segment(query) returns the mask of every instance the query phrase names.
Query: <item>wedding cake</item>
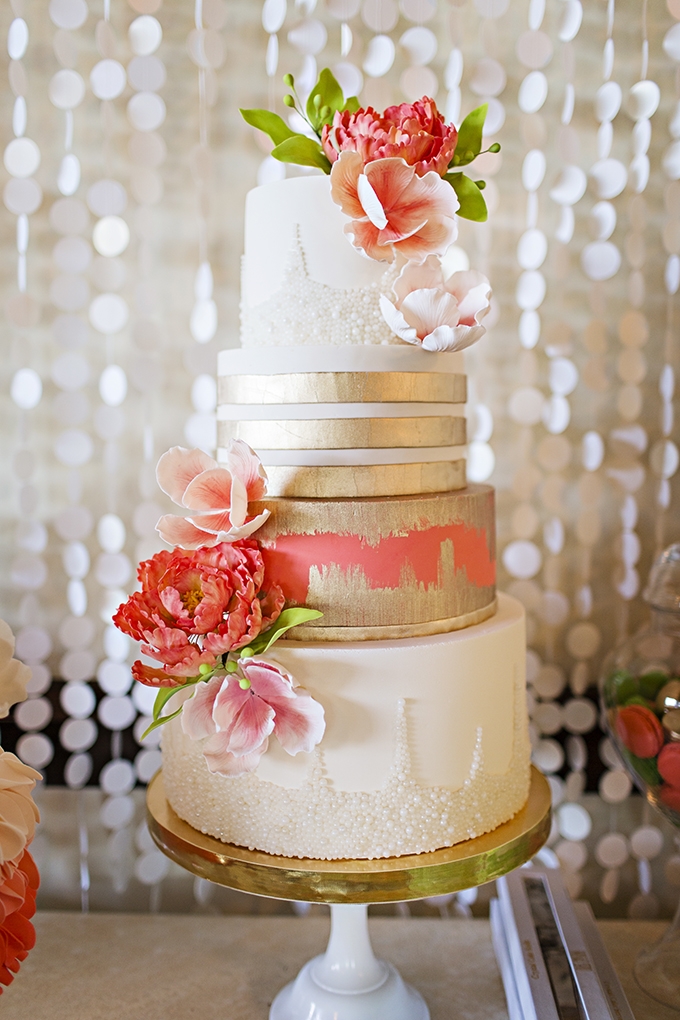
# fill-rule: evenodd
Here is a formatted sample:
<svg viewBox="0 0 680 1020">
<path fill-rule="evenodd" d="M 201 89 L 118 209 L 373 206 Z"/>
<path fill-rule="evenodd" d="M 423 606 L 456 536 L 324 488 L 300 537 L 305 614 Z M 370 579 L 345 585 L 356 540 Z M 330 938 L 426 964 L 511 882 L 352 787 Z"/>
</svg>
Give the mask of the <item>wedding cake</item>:
<svg viewBox="0 0 680 1020">
<path fill-rule="evenodd" d="M 444 177 L 457 147 L 454 132 L 425 101 L 398 113 L 426 123 L 430 149 L 368 158 L 351 129 L 377 113 L 336 109 L 321 128 L 321 148 L 333 173 L 295 177 L 254 189 L 247 195 L 240 349 L 221 352 L 218 370 L 218 453 L 214 461 L 197 451 L 172 450 L 159 463 L 159 483 L 190 516 L 162 518 L 159 533 L 178 549 L 140 567 L 148 619 L 151 593 L 190 638 L 145 635 L 145 652 L 164 664 L 160 670 L 138 663 L 138 679 L 161 687 L 155 724 L 165 724 L 164 705 L 176 716 L 163 729 L 163 774 L 167 798 L 178 815 L 197 829 L 231 843 L 295 858 L 375 858 L 431 851 L 491 830 L 513 816 L 527 801 L 529 775 L 523 610 L 517 601 L 496 593 L 494 492 L 488 485 L 466 484 L 465 377 L 462 349 L 480 337 L 491 291 L 482 275 L 471 271 L 446 276 L 439 257 L 452 241 L 465 194 Z M 184 579 L 191 556 L 204 576 L 200 590 Z M 211 594 L 221 571 L 229 576 L 229 600 Z M 117 620 L 131 634 L 140 603 Z M 212 599 L 221 605 L 214 619 L 196 623 Z"/>
</svg>

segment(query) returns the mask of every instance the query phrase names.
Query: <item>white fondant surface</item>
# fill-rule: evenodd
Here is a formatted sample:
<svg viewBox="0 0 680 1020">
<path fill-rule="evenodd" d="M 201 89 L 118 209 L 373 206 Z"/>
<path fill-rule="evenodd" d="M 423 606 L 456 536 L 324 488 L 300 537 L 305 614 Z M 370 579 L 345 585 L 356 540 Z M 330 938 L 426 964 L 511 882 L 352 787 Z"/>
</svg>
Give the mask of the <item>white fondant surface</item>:
<svg viewBox="0 0 680 1020">
<path fill-rule="evenodd" d="M 242 299 L 247 306 L 254 307 L 264 302 L 280 289 L 288 256 L 298 230 L 309 277 L 319 283 L 341 289 L 361 288 L 381 280 L 388 263 L 377 262 L 364 257 L 353 247 L 344 233 L 344 226 L 350 222 L 331 198 L 329 179 L 326 175 L 292 178 L 253 189 L 246 196 L 245 231 L 245 251 L 242 280 Z"/>
<path fill-rule="evenodd" d="M 461 445 L 449 447 L 393 448 L 330 450 L 273 450 L 258 448 L 255 451 L 265 466 L 317 466 L 402 464 L 444 462 L 460 460 L 466 458 L 468 447 Z M 226 449 L 217 448 L 217 461 L 226 460 Z"/>
<path fill-rule="evenodd" d="M 465 405 L 450 403 L 381 402 L 379 403 L 325 403 L 247 404 L 219 404 L 217 410 L 217 420 L 233 421 L 260 420 L 310 420 L 321 419 L 431 417 L 444 416 L 465 417 Z"/>
<path fill-rule="evenodd" d="M 235 348 L 221 351 L 218 356 L 218 376 L 243 375 L 270 375 L 311 372 L 427 372 L 464 373 L 464 352 L 430 352 L 413 345 L 402 343 L 398 345 L 369 345 L 282 347 Z"/>
<path fill-rule="evenodd" d="M 333 857 L 376 857 L 428 851 L 490 830 L 510 817 L 524 804 L 528 789 L 529 748 L 526 713 L 524 612 L 519 602 L 501 594 L 497 615 L 467 630 L 435 637 L 391 642 L 304 645 L 279 643 L 269 657 L 280 662 L 324 706 L 328 729 L 315 752 L 290 757 L 272 740 L 255 773 L 235 780 L 210 774 L 201 752 L 201 742 L 186 739 L 177 720 L 164 729 L 164 781 L 171 805 L 191 824 L 224 840 L 290 856 Z"/>
</svg>

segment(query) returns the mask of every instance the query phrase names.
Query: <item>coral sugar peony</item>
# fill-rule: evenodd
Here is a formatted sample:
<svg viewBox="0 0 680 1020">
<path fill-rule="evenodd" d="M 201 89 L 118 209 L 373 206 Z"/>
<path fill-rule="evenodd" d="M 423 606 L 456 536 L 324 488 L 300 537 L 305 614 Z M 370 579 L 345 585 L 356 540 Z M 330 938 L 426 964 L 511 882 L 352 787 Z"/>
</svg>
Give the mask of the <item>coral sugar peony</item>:
<svg viewBox="0 0 680 1020">
<path fill-rule="evenodd" d="M 322 146 L 331 163 L 335 163 L 340 153 L 350 151 L 358 152 L 364 164 L 381 158 L 397 157 L 414 167 L 416 174 L 421 177 L 431 170 L 443 177 L 449 167 L 455 151 L 458 133 L 454 125 L 447 125 L 432 99 L 424 98 L 413 104 L 404 104 L 388 107 L 381 116 L 371 107 L 351 113 L 347 110 L 335 113 L 332 124 L 323 126 Z"/>
<path fill-rule="evenodd" d="M 443 254 L 456 237 L 455 215 L 459 205 L 454 189 L 435 172 L 428 172 L 422 177 L 402 158 L 378 159 L 365 165 L 359 152 L 348 151 L 342 153 L 333 166 L 330 177 L 332 199 L 352 221 L 344 228 L 354 247 L 373 260 L 392 262 L 397 253 L 408 259 L 421 264 L 431 253 Z"/>
<path fill-rule="evenodd" d="M 162 664 L 160 670 L 136 661 L 132 668 L 133 676 L 142 683 L 153 686 L 177 686 L 200 674 L 202 665 L 212 666 L 220 655 L 245 646 L 279 617 L 285 597 L 277 584 L 267 584 L 262 556 L 255 540 L 243 540 L 188 552 L 178 549 L 172 552 L 162 551 L 138 566 L 138 577 L 143 589 L 134 593 L 118 610 L 113 621 L 122 631 L 142 644 L 142 652 Z"/>
<path fill-rule="evenodd" d="M 20 856 L 10 865 L 4 864 L 0 870 L 0 985 L 9 985 L 35 943 L 35 931 L 30 919 L 35 913 L 36 894 L 39 884 L 38 871 L 28 850 L 24 850 Z"/>
</svg>

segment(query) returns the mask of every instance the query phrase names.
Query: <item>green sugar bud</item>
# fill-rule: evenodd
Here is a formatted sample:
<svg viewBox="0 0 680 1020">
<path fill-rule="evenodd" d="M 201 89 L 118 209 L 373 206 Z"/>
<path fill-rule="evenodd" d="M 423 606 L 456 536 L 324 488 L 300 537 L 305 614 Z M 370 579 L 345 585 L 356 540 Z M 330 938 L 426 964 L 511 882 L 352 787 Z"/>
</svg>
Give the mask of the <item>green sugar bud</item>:
<svg viewBox="0 0 680 1020">
<path fill-rule="evenodd" d="M 474 182 L 477 187 L 480 191 L 484 190 L 486 186 L 486 182 L 483 180 L 479 180 Z"/>
<path fill-rule="evenodd" d="M 238 682 L 241 689 L 246 690 L 251 688 L 251 682 L 245 677 L 241 677 Z"/>
<path fill-rule="evenodd" d="M 287 93 L 283 98 L 283 102 L 286 107 L 291 108 L 295 108 L 295 101 L 293 96 Z"/>
<path fill-rule="evenodd" d="M 199 666 L 199 672 L 201 675 L 205 675 L 211 672 L 211 668 L 208 664 L 204 663 Z"/>
<path fill-rule="evenodd" d="M 317 93 L 314 97 L 313 102 L 315 109 L 319 110 L 321 106 L 322 102 L 321 96 Z"/>
<path fill-rule="evenodd" d="M 499 143 L 495 143 L 490 146 L 488 151 L 492 153 L 497 153 L 501 151 L 501 146 Z"/>
<path fill-rule="evenodd" d="M 237 663 L 232 660 L 228 660 L 225 666 L 226 673 L 232 674 L 237 671 L 238 667 Z"/>
<path fill-rule="evenodd" d="M 326 105 L 321 108 L 320 112 L 320 116 L 324 119 L 328 118 L 331 113 L 330 107 Z"/>
<path fill-rule="evenodd" d="M 294 87 L 294 75 L 288 73 L 283 76 L 283 82 L 287 87 L 292 88 Z"/>
<path fill-rule="evenodd" d="M 255 653 L 251 647 L 247 647 L 240 650 L 240 658 L 248 658 L 252 657 Z"/>
</svg>

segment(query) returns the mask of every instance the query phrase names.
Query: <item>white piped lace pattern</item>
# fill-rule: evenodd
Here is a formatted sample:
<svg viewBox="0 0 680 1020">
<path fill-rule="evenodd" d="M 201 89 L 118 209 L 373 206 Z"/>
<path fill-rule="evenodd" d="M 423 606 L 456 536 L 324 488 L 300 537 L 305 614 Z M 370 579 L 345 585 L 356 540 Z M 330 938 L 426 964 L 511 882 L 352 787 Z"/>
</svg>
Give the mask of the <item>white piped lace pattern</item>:
<svg viewBox="0 0 680 1020">
<path fill-rule="evenodd" d="M 251 308 L 241 301 L 241 343 L 243 347 L 324 345 L 403 344 L 388 326 L 381 313 L 379 303 L 381 293 L 389 293 L 397 274 L 396 268 L 389 265 L 379 285 L 374 283 L 364 288 L 340 289 L 316 282 L 309 277 L 298 229 L 288 255 L 280 289 L 263 303 Z"/>
</svg>

